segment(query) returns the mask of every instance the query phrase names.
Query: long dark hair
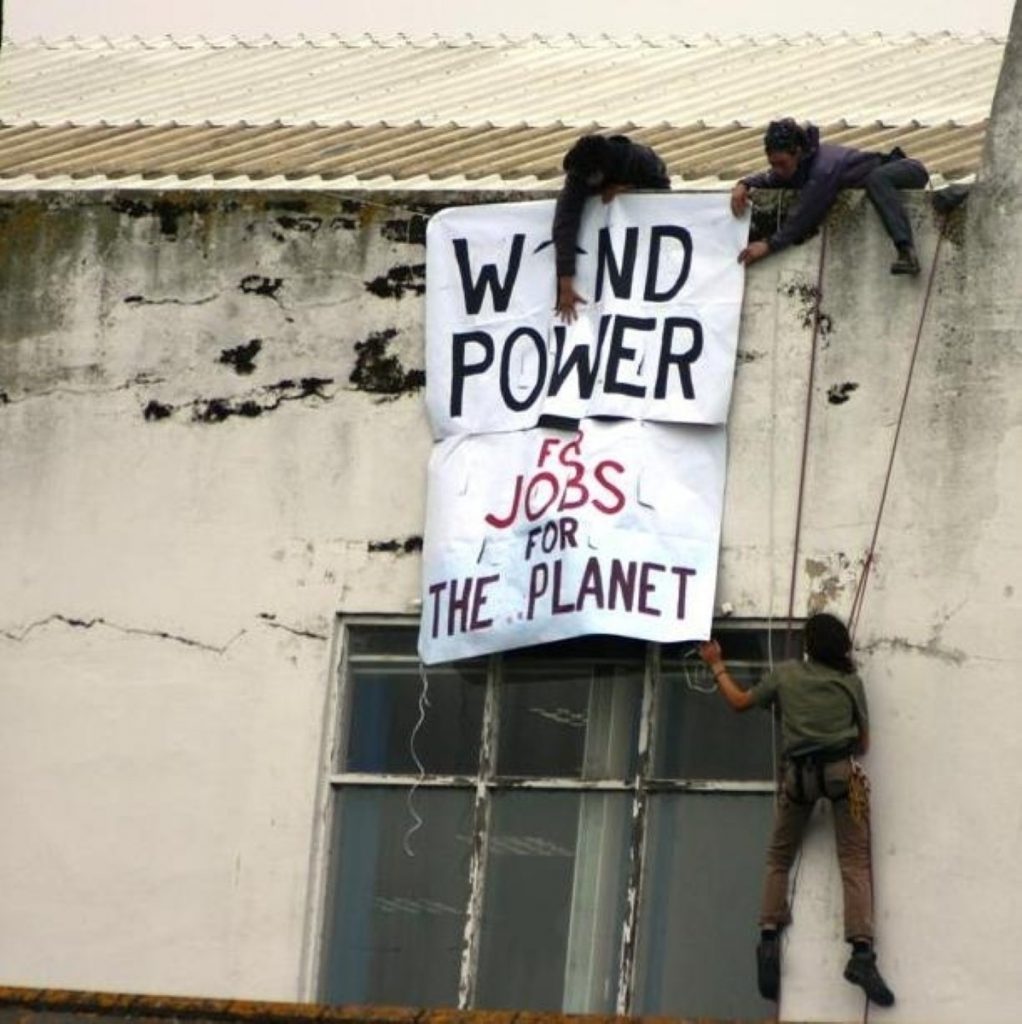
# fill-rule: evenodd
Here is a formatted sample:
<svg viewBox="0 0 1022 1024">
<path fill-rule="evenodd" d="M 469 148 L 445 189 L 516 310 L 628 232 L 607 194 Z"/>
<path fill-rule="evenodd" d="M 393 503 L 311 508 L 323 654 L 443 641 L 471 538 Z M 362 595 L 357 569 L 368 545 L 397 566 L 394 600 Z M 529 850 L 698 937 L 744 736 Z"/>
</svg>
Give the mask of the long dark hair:
<svg viewBox="0 0 1022 1024">
<path fill-rule="evenodd" d="M 811 659 L 824 665 L 847 674 L 855 672 L 856 667 L 851 655 L 852 642 L 846 626 L 836 617 L 827 613 L 819 613 L 812 616 L 806 621 L 804 629 L 804 641 L 806 652 Z"/>
</svg>

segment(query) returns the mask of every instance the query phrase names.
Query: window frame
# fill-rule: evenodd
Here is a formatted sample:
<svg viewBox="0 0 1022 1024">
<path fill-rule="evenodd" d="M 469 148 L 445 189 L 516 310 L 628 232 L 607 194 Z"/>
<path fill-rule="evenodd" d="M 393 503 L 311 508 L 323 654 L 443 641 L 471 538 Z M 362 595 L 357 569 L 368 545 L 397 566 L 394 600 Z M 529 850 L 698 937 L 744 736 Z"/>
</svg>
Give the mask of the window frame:
<svg viewBox="0 0 1022 1024">
<path fill-rule="evenodd" d="M 417 616 L 344 614 L 337 616 L 324 730 L 317 819 L 311 862 L 309 927 L 302 957 L 302 982 L 305 998 L 323 999 L 326 989 L 325 957 L 327 941 L 329 894 L 333 853 L 330 847 L 336 791 L 346 787 L 397 788 L 407 792 L 419 789 L 452 788 L 473 791 L 473 839 L 468 881 L 469 893 L 462 944 L 457 1003 L 458 1010 L 473 1009 L 475 1004 L 493 794 L 518 790 L 622 793 L 631 797 L 626 910 L 622 922 L 614 1014 L 627 1015 L 633 1012 L 640 911 L 643 901 L 646 821 L 652 795 L 668 793 L 775 794 L 776 780 L 665 778 L 652 775 L 657 695 L 663 686 L 663 644 L 645 643 L 635 769 L 632 779 L 591 779 L 563 777 L 518 777 L 497 775 L 496 762 L 504 656 L 498 653 L 479 660 L 486 668 L 478 768 L 475 775 L 342 771 L 351 716 L 351 668 L 361 656 L 375 664 L 419 665 L 417 657 L 407 654 L 352 655 L 351 632 L 360 628 L 418 628 Z M 767 635 L 770 650 L 776 658 L 779 634 L 784 636 L 784 650 L 790 649 L 791 634 L 800 633 L 802 625 L 768 620 L 727 618 L 713 623 L 722 633 L 751 632 Z M 775 733 L 772 737 L 774 776 L 777 762 Z"/>
</svg>

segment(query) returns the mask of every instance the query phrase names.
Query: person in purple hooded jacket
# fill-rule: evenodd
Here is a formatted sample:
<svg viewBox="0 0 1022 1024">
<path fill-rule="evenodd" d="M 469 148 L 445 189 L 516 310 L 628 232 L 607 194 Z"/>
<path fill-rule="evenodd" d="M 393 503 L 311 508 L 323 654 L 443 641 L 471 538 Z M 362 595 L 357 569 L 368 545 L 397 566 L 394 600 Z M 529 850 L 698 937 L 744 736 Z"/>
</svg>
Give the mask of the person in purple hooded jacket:
<svg viewBox="0 0 1022 1024">
<path fill-rule="evenodd" d="M 819 142 L 819 129 L 813 124 L 799 125 L 794 119 L 786 118 L 769 124 L 763 139 L 770 170 L 742 178 L 732 189 L 731 206 L 734 216 L 742 216 L 747 206 L 751 188 L 792 188 L 800 190 L 798 202 L 782 226 L 767 239 L 750 243 L 739 255 L 739 262 L 747 266 L 808 237 L 823 220 L 842 188 L 863 187 L 875 207 L 898 253 L 890 268 L 892 274 L 917 275 L 920 269 L 909 221 L 898 190 L 905 188 L 923 188 L 928 182 L 928 173 L 920 161 L 908 158 L 897 147 L 889 155 Z"/>
</svg>

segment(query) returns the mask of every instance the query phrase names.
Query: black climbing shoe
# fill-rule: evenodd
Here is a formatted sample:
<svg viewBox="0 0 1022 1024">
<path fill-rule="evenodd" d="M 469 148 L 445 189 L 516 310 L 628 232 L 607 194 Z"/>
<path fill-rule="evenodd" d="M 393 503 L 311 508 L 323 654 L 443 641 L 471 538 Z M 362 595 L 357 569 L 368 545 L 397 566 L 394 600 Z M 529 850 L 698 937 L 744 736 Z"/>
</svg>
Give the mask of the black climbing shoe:
<svg viewBox="0 0 1022 1024">
<path fill-rule="evenodd" d="M 920 266 L 919 261 L 914 249 L 910 245 L 898 250 L 898 256 L 891 265 L 890 272 L 895 275 L 902 275 L 917 276 L 920 272 Z"/>
<path fill-rule="evenodd" d="M 756 950 L 757 966 L 757 977 L 758 989 L 762 997 L 768 1000 L 777 1001 L 779 997 L 780 981 L 780 932 L 763 933 Z"/>
<path fill-rule="evenodd" d="M 871 951 L 857 951 L 852 954 L 844 970 L 844 976 L 846 980 L 861 987 L 871 1001 L 880 1007 L 888 1007 L 894 1004 L 895 996 L 885 983 L 876 966 L 876 954 Z"/>
</svg>

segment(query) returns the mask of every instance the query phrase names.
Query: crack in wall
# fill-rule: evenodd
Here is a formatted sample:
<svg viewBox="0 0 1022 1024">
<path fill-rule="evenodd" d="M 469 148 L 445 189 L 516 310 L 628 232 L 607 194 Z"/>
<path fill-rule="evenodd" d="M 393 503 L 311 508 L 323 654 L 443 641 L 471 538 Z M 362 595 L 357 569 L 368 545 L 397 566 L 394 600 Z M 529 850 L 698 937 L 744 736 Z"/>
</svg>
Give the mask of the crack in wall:
<svg viewBox="0 0 1022 1024">
<path fill-rule="evenodd" d="M 918 653 L 951 664 L 959 666 L 965 663 L 967 656 L 965 652 L 954 648 L 947 649 L 939 645 L 938 638 L 935 636 L 925 643 L 914 643 L 903 638 L 883 638 L 859 646 L 859 650 L 868 653 L 872 653 L 881 650 L 889 650 Z"/>
<path fill-rule="evenodd" d="M 302 629 L 277 621 L 277 616 L 273 613 L 261 612 L 258 617 L 269 627 L 282 630 L 300 638 L 312 639 L 325 642 L 330 638 L 327 635 Z"/>
<path fill-rule="evenodd" d="M 236 633 L 222 646 L 212 645 L 185 636 L 164 631 L 127 626 L 112 622 L 102 617 L 85 619 L 59 613 L 55 613 L 30 624 L 17 632 L 5 630 L 0 632 L 0 636 L 18 643 L 22 642 L 36 630 L 54 622 L 58 622 L 75 629 L 91 629 L 97 627 L 102 627 L 126 634 L 142 636 L 174 642 L 185 646 L 223 655 L 247 631 L 243 628 Z"/>
<path fill-rule="evenodd" d="M 55 387 L 40 391 L 27 393 L 13 398 L 5 392 L 0 392 L 0 406 L 8 405 L 13 406 L 28 402 L 55 396 L 64 396 L 79 397 L 115 394 L 126 390 L 166 383 L 165 378 L 153 376 L 146 374 L 141 374 L 126 382 L 111 387 L 101 388 L 83 388 Z"/>
<path fill-rule="evenodd" d="M 160 299 L 149 299 L 139 294 L 135 294 L 125 297 L 124 303 L 131 305 L 156 306 L 168 305 L 189 306 L 195 306 L 204 305 L 214 301 L 220 297 L 220 293 L 216 293 L 199 299 L 166 298 Z"/>
<path fill-rule="evenodd" d="M 152 398 L 142 409 L 143 418 L 149 422 L 165 420 L 184 410 L 191 410 L 191 422 L 212 424 L 222 422 L 231 417 L 255 418 L 277 410 L 286 402 L 303 401 L 314 398 L 330 402 L 334 396 L 323 392 L 323 388 L 334 383 L 333 378 L 306 377 L 296 381 L 287 379 L 234 398 L 219 397 L 211 398 L 198 398 L 181 404 L 164 403 Z"/>
</svg>

